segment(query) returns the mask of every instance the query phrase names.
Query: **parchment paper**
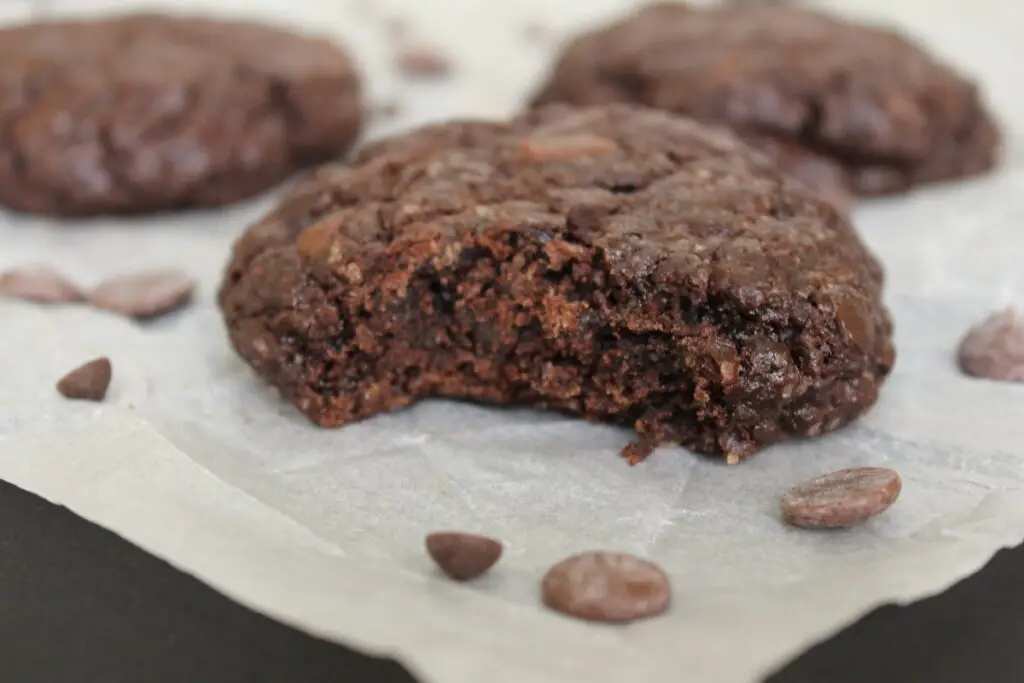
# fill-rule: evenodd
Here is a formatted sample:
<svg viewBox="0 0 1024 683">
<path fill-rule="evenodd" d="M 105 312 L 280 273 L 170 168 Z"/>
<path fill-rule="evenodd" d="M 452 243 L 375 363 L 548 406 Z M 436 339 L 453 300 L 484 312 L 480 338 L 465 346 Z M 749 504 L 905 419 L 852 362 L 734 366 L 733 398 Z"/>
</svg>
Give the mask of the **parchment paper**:
<svg viewBox="0 0 1024 683">
<path fill-rule="evenodd" d="M 1024 101 L 1015 72 L 1023 62 L 1024 7 L 1014 0 L 963 3 L 843 1 L 841 10 L 907 25 L 937 50 L 979 78 L 1008 132 L 1006 159 L 997 175 L 859 206 L 855 222 L 888 267 L 888 300 L 896 317 L 898 362 L 877 406 L 860 424 L 824 438 L 773 448 L 741 466 L 729 467 L 668 447 L 633 469 L 615 455 L 630 434 L 553 415 L 434 401 L 337 431 L 316 430 L 257 382 L 228 348 L 212 299 L 230 242 L 273 198 L 226 210 L 141 220 L 102 220 L 70 224 L 12 215 L 0 215 L 0 267 L 47 261 L 89 286 L 106 275 L 153 266 L 183 266 L 201 280 L 197 306 L 146 327 L 81 307 L 46 308 L 0 301 L 0 476 L 103 524 L 256 609 L 313 632 L 399 657 L 425 680 L 437 683 L 620 681 L 750 683 L 871 608 L 888 601 L 906 602 L 937 592 L 979 568 L 996 549 L 1024 539 L 1024 387 L 961 378 L 952 360 L 962 330 L 997 306 L 1024 301 Z M 453 115 L 499 115 L 513 111 L 553 49 L 528 45 L 522 26 L 537 18 L 564 32 L 619 12 L 628 2 L 471 1 L 366 3 L 240 2 L 216 5 L 226 13 L 264 16 L 338 34 L 350 44 L 370 76 L 371 100 L 398 97 L 404 118 L 370 130 L 371 135 Z M 546 566 L 573 552 L 597 547 L 636 552 L 660 561 L 674 577 L 675 608 L 662 618 L 620 629 L 588 625 L 547 613 L 538 606 L 537 583 Z M 867 464 L 894 466 L 904 476 L 904 495 L 889 513 L 861 528 L 841 533 L 812 533 L 787 528 L 778 521 L 777 496 L 796 481 L 834 469 Z M 439 580 L 421 548 L 424 533 L 441 528 L 476 530 L 504 539 L 507 554 L 492 574 L 467 587 Z M 406 87 L 392 74 L 382 21 L 394 11 L 413 15 L 412 25 L 456 55 L 459 67 L 452 81 Z M 63 372 L 96 355 L 110 355 L 116 370 L 106 404 L 67 403 L 52 388 Z M 96 4 L 77 2 L 74 12 L 94 11 Z"/>
</svg>

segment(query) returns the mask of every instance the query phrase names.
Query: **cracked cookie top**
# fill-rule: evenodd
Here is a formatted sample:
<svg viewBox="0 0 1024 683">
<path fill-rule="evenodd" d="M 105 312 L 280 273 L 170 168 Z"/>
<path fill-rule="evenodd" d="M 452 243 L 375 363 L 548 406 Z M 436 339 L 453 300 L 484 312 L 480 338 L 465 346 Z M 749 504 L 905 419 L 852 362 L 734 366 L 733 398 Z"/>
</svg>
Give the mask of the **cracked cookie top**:
<svg viewBox="0 0 1024 683">
<path fill-rule="evenodd" d="M 851 289 L 859 298 L 876 299 L 881 288 L 881 267 L 859 240 L 845 216 L 813 192 L 777 171 L 772 163 L 725 131 L 665 112 L 631 105 L 579 108 L 551 104 L 505 123 L 455 122 L 429 126 L 363 147 L 352 162 L 322 166 L 284 201 L 276 212 L 249 230 L 236 247 L 234 267 L 240 269 L 262 252 L 283 249 L 302 256 L 304 264 L 328 263 L 337 275 L 348 262 L 367 261 L 421 240 L 454 241 L 465 231 L 480 232 L 501 226 L 559 236 L 572 231 L 574 240 L 602 247 L 618 270 L 662 282 L 686 276 L 705 298 L 713 287 L 756 301 L 787 300 L 825 290 Z"/>
</svg>

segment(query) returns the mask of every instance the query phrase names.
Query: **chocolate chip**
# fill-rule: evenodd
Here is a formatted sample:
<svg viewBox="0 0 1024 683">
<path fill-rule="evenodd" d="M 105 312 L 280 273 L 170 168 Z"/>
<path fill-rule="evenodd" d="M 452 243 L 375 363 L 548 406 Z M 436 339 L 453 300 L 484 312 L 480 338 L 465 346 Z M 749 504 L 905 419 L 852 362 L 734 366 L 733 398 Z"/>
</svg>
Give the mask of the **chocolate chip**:
<svg viewBox="0 0 1024 683">
<path fill-rule="evenodd" d="M 185 305 L 191 300 L 195 287 L 195 282 L 185 273 L 174 270 L 162 270 L 137 273 L 110 278 L 102 282 L 90 295 L 89 300 L 93 306 L 118 313 L 125 316 L 143 319 L 151 318 L 171 312 Z"/>
<path fill-rule="evenodd" d="M 964 373 L 981 378 L 1003 381 L 1024 381 L 1024 317 L 1011 307 L 990 316 L 970 329 L 960 342 L 958 353 L 958 359 L 960 367 Z"/>
<path fill-rule="evenodd" d="M 102 357 L 88 362 L 70 372 L 60 379 L 56 387 L 58 392 L 66 398 L 93 401 L 98 402 L 104 400 L 112 377 L 112 367 L 108 358 Z"/>
<path fill-rule="evenodd" d="M 807 481 L 793 488 L 782 497 L 781 506 L 785 520 L 793 525 L 808 528 L 831 528 L 852 526 L 884 512 L 895 502 L 901 492 L 902 484 L 899 474 L 891 469 L 875 467 L 862 467 L 842 470 Z"/>
<path fill-rule="evenodd" d="M 401 47 L 396 55 L 396 66 L 401 73 L 411 77 L 437 77 L 449 74 L 452 69 L 452 63 L 439 49 L 428 45 L 409 44 Z"/>
<path fill-rule="evenodd" d="M 84 296 L 80 290 L 61 274 L 49 266 L 43 265 L 28 265 L 11 269 L 0 275 L 0 298 L 13 298 L 38 303 L 72 303 L 84 300 Z"/>
<path fill-rule="evenodd" d="M 835 314 L 838 325 L 846 338 L 850 340 L 855 347 L 864 352 L 869 352 L 875 345 L 875 332 L 870 308 L 868 303 L 852 298 L 844 298 L 836 304 Z"/>
<path fill-rule="evenodd" d="M 433 532 L 426 537 L 426 547 L 429 555 L 446 575 L 457 581 L 467 581 L 484 573 L 498 561 L 502 553 L 502 544 L 497 540 L 479 535 L 460 532 Z"/>
<path fill-rule="evenodd" d="M 548 607 L 569 616 L 587 620 L 607 622 L 626 622 L 658 615 L 667 609 L 671 600 L 671 586 L 667 575 L 659 566 L 649 561 L 628 554 L 604 552 L 588 552 L 570 557 L 552 567 L 543 578 L 541 589 L 543 602 Z"/>
</svg>

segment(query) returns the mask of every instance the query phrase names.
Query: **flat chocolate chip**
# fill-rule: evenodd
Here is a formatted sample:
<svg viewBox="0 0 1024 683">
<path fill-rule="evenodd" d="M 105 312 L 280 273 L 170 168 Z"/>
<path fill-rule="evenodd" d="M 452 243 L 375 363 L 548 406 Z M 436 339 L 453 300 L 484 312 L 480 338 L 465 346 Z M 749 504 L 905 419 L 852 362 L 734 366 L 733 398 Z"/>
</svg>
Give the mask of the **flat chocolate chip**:
<svg viewBox="0 0 1024 683">
<path fill-rule="evenodd" d="M 153 318 L 173 311 L 185 305 L 190 301 L 195 289 L 195 282 L 185 273 L 174 270 L 162 270 L 137 273 L 110 278 L 102 282 L 90 295 L 89 300 L 93 306 L 131 317 L 142 319 Z"/>
<path fill-rule="evenodd" d="M 964 373 L 981 378 L 1003 381 L 1024 381 L 1024 317 L 1011 307 L 990 316 L 970 329 L 960 342 L 958 353 L 958 359 L 960 367 Z"/>
<path fill-rule="evenodd" d="M 497 540 L 483 536 L 460 532 L 433 532 L 426 537 L 426 547 L 429 555 L 446 575 L 457 581 L 467 581 L 484 573 L 498 561 L 502 553 L 502 544 Z"/>
<path fill-rule="evenodd" d="M 0 275 L 0 298 L 13 298 L 38 303 L 71 303 L 83 301 L 85 297 L 81 291 L 60 273 L 47 265 L 28 265 L 11 269 Z"/>
<path fill-rule="evenodd" d="M 671 602 L 671 588 L 669 578 L 659 566 L 649 561 L 628 554 L 604 552 L 587 552 L 567 558 L 550 569 L 543 579 L 541 588 L 543 604 L 554 610 L 579 619 L 606 622 L 626 622 L 655 616 L 665 611 Z"/>
<path fill-rule="evenodd" d="M 427 45 L 409 44 L 400 48 L 396 56 L 396 66 L 401 73 L 413 77 L 437 77 L 449 74 L 452 69 L 452 64 L 448 57 L 437 48 Z"/>
<path fill-rule="evenodd" d="M 875 467 L 862 467 L 842 470 L 807 481 L 793 488 L 782 497 L 781 506 L 785 520 L 793 525 L 808 528 L 833 528 L 853 526 L 882 513 L 896 501 L 901 491 L 902 485 L 900 475 L 891 469 Z"/>
<path fill-rule="evenodd" d="M 104 400 L 112 377 L 112 367 L 108 358 L 101 357 L 88 362 L 65 375 L 57 384 L 57 391 L 66 398 L 99 402 Z"/>
</svg>

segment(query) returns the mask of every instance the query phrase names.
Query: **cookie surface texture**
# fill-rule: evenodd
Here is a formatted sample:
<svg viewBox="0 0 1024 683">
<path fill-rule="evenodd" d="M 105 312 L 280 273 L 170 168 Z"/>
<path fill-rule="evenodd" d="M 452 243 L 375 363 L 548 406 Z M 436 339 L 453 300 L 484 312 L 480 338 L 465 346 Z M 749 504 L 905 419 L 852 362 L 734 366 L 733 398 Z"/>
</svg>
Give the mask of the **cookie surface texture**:
<svg viewBox="0 0 1024 683">
<path fill-rule="evenodd" d="M 534 105 L 561 102 L 579 105 L 631 102 L 668 110 L 728 126 L 796 177 L 835 196 L 894 194 L 923 183 L 974 175 L 992 167 L 997 160 L 1000 135 L 974 84 L 905 36 L 887 29 L 858 25 L 799 7 L 752 3 L 699 9 L 668 2 L 649 6 L 617 22 L 574 39 L 557 59 L 548 81 L 534 97 Z"/>
<path fill-rule="evenodd" d="M 190 207 L 222 205 L 252 196 L 282 181 L 300 167 L 336 158 L 350 147 L 361 130 L 359 82 L 351 62 L 344 52 L 326 41 L 256 24 L 189 17 L 129 15 L 109 19 L 28 24 L 0 29 L 0 204 L 19 211 L 64 216 L 144 213 Z"/>
</svg>

